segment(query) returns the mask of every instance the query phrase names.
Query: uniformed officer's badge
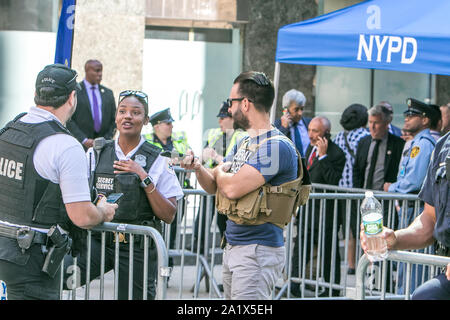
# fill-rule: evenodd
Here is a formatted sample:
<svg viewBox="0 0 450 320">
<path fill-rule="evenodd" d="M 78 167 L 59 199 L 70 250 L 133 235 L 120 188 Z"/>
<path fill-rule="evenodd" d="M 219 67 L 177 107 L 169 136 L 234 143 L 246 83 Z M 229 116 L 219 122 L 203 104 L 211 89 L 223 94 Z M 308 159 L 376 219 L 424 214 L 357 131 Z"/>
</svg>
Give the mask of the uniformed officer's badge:
<svg viewBox="0 0 450 320">
<path fill-rule="evenodd" d="M 105 91 L 102 87 L 100 91 L 102 92 L 100 93 L 102 93 L 106 92 Z"/>
<path fill-rule="evenodd" d="M 146 165 L 146 156 L 145 156 L 141 154 L 137 154 L 135 158 L 135 162 L 139 164 L 140 166 L 144 168 Z"/>
<path fill-rule="evenodd" d="M 416 146 L 412 148 L 410 155 L 411 158 L 415 158 L 419 153 L 420 152 L 420 148 L 417 146 Z"/>
<path fill-rule="evenodd" d="M 411 99 L 407 99 L 407 103 L 408 107 L 411 107 L 412 103 Z"/>
</svg>

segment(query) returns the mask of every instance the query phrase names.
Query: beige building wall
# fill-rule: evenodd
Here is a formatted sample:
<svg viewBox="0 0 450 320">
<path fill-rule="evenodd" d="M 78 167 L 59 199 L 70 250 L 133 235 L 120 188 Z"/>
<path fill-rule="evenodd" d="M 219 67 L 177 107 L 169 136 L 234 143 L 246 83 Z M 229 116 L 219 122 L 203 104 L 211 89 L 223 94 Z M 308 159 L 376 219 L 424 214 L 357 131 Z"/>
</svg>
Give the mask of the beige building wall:
<svg viewBox="0 0 450 320">
<path fill-rule="evenodd" d="M 72 66 L 79 74 L 80 81 L 85 77 L 84 64 L 89 59 L 97 59 L 103 63 L 103 85 L 113 90 L 116 101 L 120 92 L 126 89 L 132 89 L 141 90 L 142 86 L 143 49 L 145 33 L 145 1 L 141 0 L 77 0 L 75 15 L 75 23 L 73 47 Z"/>
</svg>

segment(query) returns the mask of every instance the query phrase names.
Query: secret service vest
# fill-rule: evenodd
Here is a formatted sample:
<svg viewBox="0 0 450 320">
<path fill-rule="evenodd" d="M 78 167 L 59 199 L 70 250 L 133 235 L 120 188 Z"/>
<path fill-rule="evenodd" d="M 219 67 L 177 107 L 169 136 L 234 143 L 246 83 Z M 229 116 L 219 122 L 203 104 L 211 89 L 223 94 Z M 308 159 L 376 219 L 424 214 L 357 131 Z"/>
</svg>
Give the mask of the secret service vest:
<svg viewBox="0 0 450 320">
<path fill-rule="evenodd" d="M 118 160 L 116 154 L 114 141 L 109 141 L 99 154 L 98 160 L 94 176 L 94 185 L 98 192 L 107 196 L 112 193 L 122 193 L 124 194 L 120 201 L 118 209 L 116 211 L 115 216 L 112 222 L 129 223 L 138 224 L 144 220 L 152 219 L 154 216 L 152 209 L 149 203 L 144 189 L 140 186 L 141 180 L 137 174 L 128 172 L 118 174 L 114 174 L 113 162 Z M 145 141 L 131 159 L 143 167 L 147 173 L 162 150 Z"/>
<path fill-rule="evenodd" d="M 58 224 L 67 229 L 70 221 L 67 215 L 63 201 L 59 184 L 55 184 L 39 176 L 33 164 L 33 157 L 36 147 L 40 141 L 49 136 L 56 134 L 70 134 L 62 125 L 55 121 L 50 121 L 33 124 L 16 121 L 24 114 L 21 114 L 3 128 L 0 133 L 0 220 L 15 224 L 41 228 L 48 228 L 54 224 Z"/>
</svg>

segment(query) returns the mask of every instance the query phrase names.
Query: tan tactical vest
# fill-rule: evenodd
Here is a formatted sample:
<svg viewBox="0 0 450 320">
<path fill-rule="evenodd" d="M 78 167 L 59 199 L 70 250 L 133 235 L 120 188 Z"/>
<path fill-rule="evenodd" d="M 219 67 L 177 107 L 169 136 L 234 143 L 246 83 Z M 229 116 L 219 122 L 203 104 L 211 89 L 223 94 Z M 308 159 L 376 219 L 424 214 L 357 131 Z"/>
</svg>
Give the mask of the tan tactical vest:
<svg viewBox="0 0 450 320">
<path fill-rule="evenodd" d="M 228 199 L 217 190 L 216 195 L 216 206 L 219 213 L 226 214 L 228 218 L 238 224 L 254 225 L 258 225 L 269 222 L 282 228 L 290 222 L 292 216 L 296 214 L 298 207 L 305 204 L 309 197 L 311 186 L 308 173 L 301 159 L 301 155 L 296 150 L 298 158 L 298 177 L 294 180 L 285 183 L 278 186 L 273 186 L 267 183 L 239 199 L 235 200 Z M 292 143 L 288 138 L 279 135 L 265 139 L 257 145 L 249 145 L 250 138 L 243 142 L 239 148 L 247 148 L 254 152 L 266 141 L 276 138 L 285 139 Z"/>
</svg>

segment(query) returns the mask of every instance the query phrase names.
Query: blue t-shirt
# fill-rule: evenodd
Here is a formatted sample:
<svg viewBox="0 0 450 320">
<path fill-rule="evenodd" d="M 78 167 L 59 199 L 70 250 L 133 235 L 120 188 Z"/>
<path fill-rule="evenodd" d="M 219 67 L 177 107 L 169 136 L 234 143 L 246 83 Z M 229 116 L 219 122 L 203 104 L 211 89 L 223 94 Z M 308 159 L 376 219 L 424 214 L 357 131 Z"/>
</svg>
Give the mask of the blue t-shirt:
<svg viewBox="0 0 450 320">
<path fill-rule="evenodd" d="M 248 148 L 237 148 L 249 138 L 243 138 L 233 149 L 223 162 L 232 161 L 230 172 L 237 173 L 245 163 L 257 169 L 263 175 L 265 182 L 275 186 L 291 181 L 297 178 L 298 162 L 296 151 L 291 141 L 284 136 L 279 130 L 274 129 L 251 139 L 248 146 L 263 142 L 258 149 L 254 152 Z M 280 247 L 284 245 L 283 230 L 274 224 L 268 223 L 260 225 L 242 225 L 238 224 L 228 219 L 225 234 L 228 243 L 232 245 L 238 245 L 259 244 L 274 247 Z M 278 135 L 281 136 L 271 140 L 263 141 L 264 139 Z"/>
</svg>

